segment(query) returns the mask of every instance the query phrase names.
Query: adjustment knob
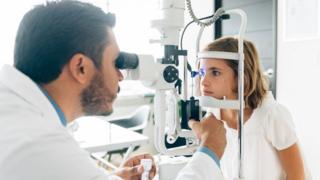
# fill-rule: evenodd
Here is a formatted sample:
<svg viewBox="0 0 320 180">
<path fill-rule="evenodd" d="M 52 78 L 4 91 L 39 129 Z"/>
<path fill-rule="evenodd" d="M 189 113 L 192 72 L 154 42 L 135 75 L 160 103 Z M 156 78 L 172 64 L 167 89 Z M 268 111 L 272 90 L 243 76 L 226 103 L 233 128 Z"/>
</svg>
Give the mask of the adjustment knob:
<svg viewBox="0 0 320 180">
<path fill-rule="evenodd" d="M 179 73 L 177 69 L 173 66 L 169 65 L 171 66 L 168 66 L 164 69 L 163 76 L 166 82 L 171 83 L 176 81 L 179 77 Z"/>
</svg>

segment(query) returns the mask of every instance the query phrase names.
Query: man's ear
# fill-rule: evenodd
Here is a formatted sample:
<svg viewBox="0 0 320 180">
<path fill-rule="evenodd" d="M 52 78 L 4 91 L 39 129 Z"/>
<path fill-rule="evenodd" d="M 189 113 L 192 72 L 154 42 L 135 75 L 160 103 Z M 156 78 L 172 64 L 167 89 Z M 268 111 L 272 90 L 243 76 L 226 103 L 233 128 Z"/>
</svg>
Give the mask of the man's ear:
<svg viewBox="0 0 320 180">
<path fill-rule="evenodd" d="M 71 76 L 74 79 L 78 82 L 82 84 L 86 84 L 86 83 L 90 82 L 95 70 L 95 66 L 92 60 L 88 57 L 82 54 L 75 54 L 71 59 L 67 65 Z"/>
</svg>

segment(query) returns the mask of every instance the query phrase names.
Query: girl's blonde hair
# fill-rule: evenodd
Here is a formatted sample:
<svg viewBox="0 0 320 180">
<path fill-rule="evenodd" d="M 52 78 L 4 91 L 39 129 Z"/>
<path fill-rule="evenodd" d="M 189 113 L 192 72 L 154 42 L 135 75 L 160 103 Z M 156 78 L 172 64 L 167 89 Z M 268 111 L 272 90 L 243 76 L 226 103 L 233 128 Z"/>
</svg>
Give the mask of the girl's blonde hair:
<svg viewBox="0 0 320 180">
<path fill-rule="evenodd" d="M 247 40 L 244 40 L 244 98 L 246 107 L 250 107 L 250 108 L 254 109 L 261 105 L 263 99 L 267 93 L 268 89 L 268 80 L 263 74 L 257 50 L 253 43 Z M 231 37 L 225 37 L 216 40 L 212 43 L 208 44 L 204 51 L 217 51 L 234 52 L 238 52 L 238 39 Z M 228 66 L 232 68 L 235 74 L 238 75 L 238 60 L 227 60 L 226 62 Z M 238 93 L 237 88 L 234 92 Z"/>
</svg>

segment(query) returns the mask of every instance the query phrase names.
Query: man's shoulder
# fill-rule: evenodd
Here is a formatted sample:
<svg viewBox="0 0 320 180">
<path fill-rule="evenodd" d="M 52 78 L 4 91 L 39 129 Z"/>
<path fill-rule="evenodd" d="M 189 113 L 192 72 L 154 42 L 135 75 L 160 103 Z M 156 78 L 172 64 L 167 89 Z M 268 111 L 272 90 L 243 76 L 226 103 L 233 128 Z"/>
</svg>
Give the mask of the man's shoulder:
<svg viewBox="0 0 320 180">
<path fill-rule="evenodd" d="M 29 103 L 22 97 L 16 94 L 9 89 L 5 88 L 0 84 L 0 115 L 1 119 L 4 119 L 5 117 L 10 118 L 19 118 L 17 117 L 26 118 L 32 116 L 40 118 L 41 112 L 34 106 Z"/>
<path fill-rule="evenodd" d="M 0 132 L 4 137 L 8 136 L 9 137 L 17 137 L 21 134 L 30 132 L 30 133 L 38 131 L 40 129 L 44 129 L 43 126 L 45 122 L 41 111 L 27 101 L 25 99 L 4 86 L 0 84 L 0 120 L 1 118 L 0 125 Z"/>
</svg>

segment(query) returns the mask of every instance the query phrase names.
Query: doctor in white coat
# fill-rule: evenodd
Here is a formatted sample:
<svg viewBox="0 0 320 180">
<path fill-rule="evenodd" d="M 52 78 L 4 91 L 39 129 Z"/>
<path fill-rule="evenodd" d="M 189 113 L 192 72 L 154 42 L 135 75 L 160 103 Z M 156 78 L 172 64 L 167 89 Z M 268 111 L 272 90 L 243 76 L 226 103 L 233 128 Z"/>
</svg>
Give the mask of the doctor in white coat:
<svg viewBox="0 0 320 180">
<path fill-rule="evenodd" d="M 119 50 L 112 29 L 115 22 L 113 16 L 90 4 L 74 1 L 59 1 L 37 6 L 24 16 L 18 30 L 16 39 L 14 57 L 14 67 L 6 65 L 0 70 L 0 180 L 86 180 L 139 179 L 143 170 L 138 161 L 143 158 L 153 158 L 146 154 L 130 158 L 123 168 L 112 174 L 98 168 L 91 160 L 88 154 L 82 150 L 65 128 L 66 124 L 83 115 L 109 115 L 112 111 L 112 104 L 119 90 L 119 82 L 124 78 L 115 65 Z M 177 179 L 190 180 L 219 180 L 223 179 L 219 166 L 219 160 L 223 154 L 226 143 L 225 130 L 222 123 L 212 116 L 200 122 L 190 121 L 190 126 L 201 140 L 202 143 L 190 162 L 180 173 Z M 154 164 L 149 177 L 153 178 L 155 174 Z"/>
</svg>

